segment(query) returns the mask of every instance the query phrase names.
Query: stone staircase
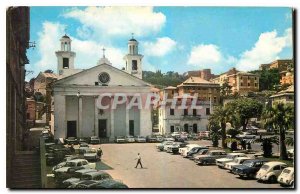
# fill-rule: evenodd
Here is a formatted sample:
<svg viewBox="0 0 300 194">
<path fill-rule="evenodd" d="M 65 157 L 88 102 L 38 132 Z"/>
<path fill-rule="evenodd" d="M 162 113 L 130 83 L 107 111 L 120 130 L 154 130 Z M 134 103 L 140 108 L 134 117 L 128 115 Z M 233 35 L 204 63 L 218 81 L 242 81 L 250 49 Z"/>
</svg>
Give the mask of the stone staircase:
<svg viewBox="0 0 300 194">
<path fill-rule="evenodd" d="M 12 183 L 10 188 L 15 189 L 15 188 L 19 189 L 24 188 L 42 188 L 41 185 L 41 171 L 40 158 L 38 153 L 33 151 L 24 151 L 20 152 L 17 152 L 15 155 L 12 166 Z"/>
</svg>

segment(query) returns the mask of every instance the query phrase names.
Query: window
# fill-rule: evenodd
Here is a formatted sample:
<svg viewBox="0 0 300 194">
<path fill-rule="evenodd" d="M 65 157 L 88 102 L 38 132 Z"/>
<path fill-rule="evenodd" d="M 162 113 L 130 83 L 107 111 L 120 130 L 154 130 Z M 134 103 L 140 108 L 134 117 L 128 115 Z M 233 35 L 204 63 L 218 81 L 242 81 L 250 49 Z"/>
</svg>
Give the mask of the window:
<svg viewBox="0 0 300 194">
<path fill-rule="evenodd" d="M 64 69 L 68 69 L 69 67 L 69 58 L 63 58 L 63 67 Z"/>
<path fill-rule="evenodd" d="M 170 132 L 173 133 L 174 131 L 174 126 L 170 126 Z"/>
<path fill-rule="evenodd" d="M 280 170 L 281 168 L 280 167 L 282 166 L 278 165 L 274 167 L 273 170 Z"/>
<path fill-rule="evenodd" d="M 170 115 L 174 115 L 174 109 L 170 109 Z"/>
<path fill-rule="evenodd" d="M 197 114 L 197 109 L 193 109 L 193 116 L 196 116 Z"/>
<path fill-rule="evenodd" d="M 243 86 L 243 83 L 239 84 L 242 86 Z"/>
<path fill-rule="evenodd" d="M 184 115 L 188 115 L 188 109 L 184 109 Z"/>
<path fill-rule="evenodd" d="M 137 60 L 132 60 L 132 70 L 137 70 Z"/>
<path fill-rule="evenodd" d="M 217 101 L 217 97 L 215 95 L 214 97 L 214 103 L 218 102 Z"/>
<path fill-rule="evenodd" d="M 255 83 L 255 87 L 257 87 L 257 83 Z"/>
<path fill-rule="evenodd" d="M 256 80 L 257 80 L 257 77 L 253 78 Z"/>
<path fill-rule="evenodd" d="M 210 115 L 210 108 L 206 108 L 206 115 Z"/>
<path fill-rule="evenodd" d="M 248 83 L 248 86 L 250 86 L 250 83 Z"/>
</svg>

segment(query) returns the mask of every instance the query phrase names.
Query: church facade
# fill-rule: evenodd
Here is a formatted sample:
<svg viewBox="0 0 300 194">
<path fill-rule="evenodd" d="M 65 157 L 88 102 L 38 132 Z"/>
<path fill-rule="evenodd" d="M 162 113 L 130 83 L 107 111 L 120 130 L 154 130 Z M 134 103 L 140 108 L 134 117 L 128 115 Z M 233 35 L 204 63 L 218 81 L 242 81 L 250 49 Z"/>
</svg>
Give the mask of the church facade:
<svg viewBox="0 0 300 194">
<path fill-rule="evenodd" d="M 130 39 L 128 43 L 128 53 L 124 58 L 126 65 L 125 70 L 121 70 L 113 66 L 105 56 L 105 55 L 98 61 L 97 65 L 89 69 L 83 70 L 76 70 L 74 67 L 75 52 L 71 51 L 71 39 L 66 35 L 61 38 L 61 51 L 57 51 L 56 55 L 58 59 L 58 72 L 60 79 L 53 84 L 54 106 L 54 138 L 81 137 L 97 136 L 101 138 L 106 138 L 113 141 L 116 136 L 135 135 L 145 136 L 152 134 L 151 106 L 140 106 L 130 101 L 137 96 L 145 101 L 146 97 L 151 93 L 151 85 L 142 80 L 142 56 L 138 52 L 138 42 L 134 39 Z M 134 106 L 128 106 L 130 104 Z"/>
</svg>

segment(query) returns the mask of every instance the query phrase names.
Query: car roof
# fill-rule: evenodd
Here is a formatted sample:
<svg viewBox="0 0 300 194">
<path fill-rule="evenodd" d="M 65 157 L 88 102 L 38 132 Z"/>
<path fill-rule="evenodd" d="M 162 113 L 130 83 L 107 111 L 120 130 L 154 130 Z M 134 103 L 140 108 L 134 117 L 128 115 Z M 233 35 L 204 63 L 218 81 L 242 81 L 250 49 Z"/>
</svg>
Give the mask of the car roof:
<svg viewBox="0 0 300 194">
<path fill-rule="evenodd" d="M 211 152 L 226 152 L 223 150 L 208 150 Z"/>
<path fill-rule="evenodd" d="M 288 169 L 289 170 L 294 171 L 294 167 L 287 167 L 284 169 Z"/>
<path fill-rule="evenodd" d="M 228 153 L 228 155 L 234 155 L 232 156 L 237 155 L 245 155 L 245 153 Z"/>
<path fill-rule="evenodd" d="M 83 180 L 79 182 L 78 185 L 83 184 L 84 185 L 88 185 L 93 184 L 99 181 L 91 180 Z"/>
<path fill-rule="evenodd" d="M 92 172 L 85 173 L 85 174 L 93 176 L 100 174 L 109 174 L 107 172 L 101 171 L 90 171 Z"/>
<path fill-rule="evenodd" d="M 251 159 L 249 157 L 245 156 L 241 157 L 237 157 L 236 159 Z"/>
<path fill-rule="evenodd" d="M 88 160 L 82 159 L 74 159 L 67 162 L 75 162 L 86 161 Z"/>
<path fill-rule="evenodd" d="M 98 170 L 92 169 L 80 169 L 82 170 L 78 170 L 74 172 L 80 173 L 91 172 L 96 171 Z"/>
<path fill-rule="evenodd" d="M 286 163 L 275 161 L 270 161 L 272 162 L 267 162 L 265 165 L 273 166 L 278 165 L 288 165 Z"/>
<path fill-rule="evenodd" d="M 188 144 L 187 147 L 201 147 L 197 144 Z"/>
</svg>

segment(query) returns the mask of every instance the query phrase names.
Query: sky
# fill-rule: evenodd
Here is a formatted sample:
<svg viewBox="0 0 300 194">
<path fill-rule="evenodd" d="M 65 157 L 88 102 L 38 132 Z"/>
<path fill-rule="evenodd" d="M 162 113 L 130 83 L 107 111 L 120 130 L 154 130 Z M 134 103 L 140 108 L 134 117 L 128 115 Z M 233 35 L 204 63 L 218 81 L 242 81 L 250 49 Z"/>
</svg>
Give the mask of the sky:
<svg viewBox="0 0 300 194">
<path fill-rule="evenodd" d="M 120 68 L 125 66 L 124 56 L 128 53 L 127 44 L 132 35 L 139 41 L 139 53 L 143 55 L 143 70 L 155 71 L 159 69 L 163 72 L 174 71 L 181 73 L 189 71 L 210 68 L 214 74 L 220 74 L 235 66 L 238 70 L 247 71 L 258 69 L 260 64 L 269 63 L 277 59 L 283 59 L 292 58 L 292 9 L 285 7 L 203 7 L 61 7 L 30 7 L 30 40 L 36 42 L 36 48 L 27 50 L 30 63 L 25 68 L 34 72 L 26 77 L 27 80 L 38 75 L 40 71 L 51 69 L 57 73 L 57 60 L 55 54 L 60 48 L 59 40 L 65 33 L 72 38 L 72 50 L 76 53 L 75 68 L 82 69 L 93 67 L 102 56 L 102 48 L 106 48 L 105 55 L 115 67 Z"/>
</svg>

